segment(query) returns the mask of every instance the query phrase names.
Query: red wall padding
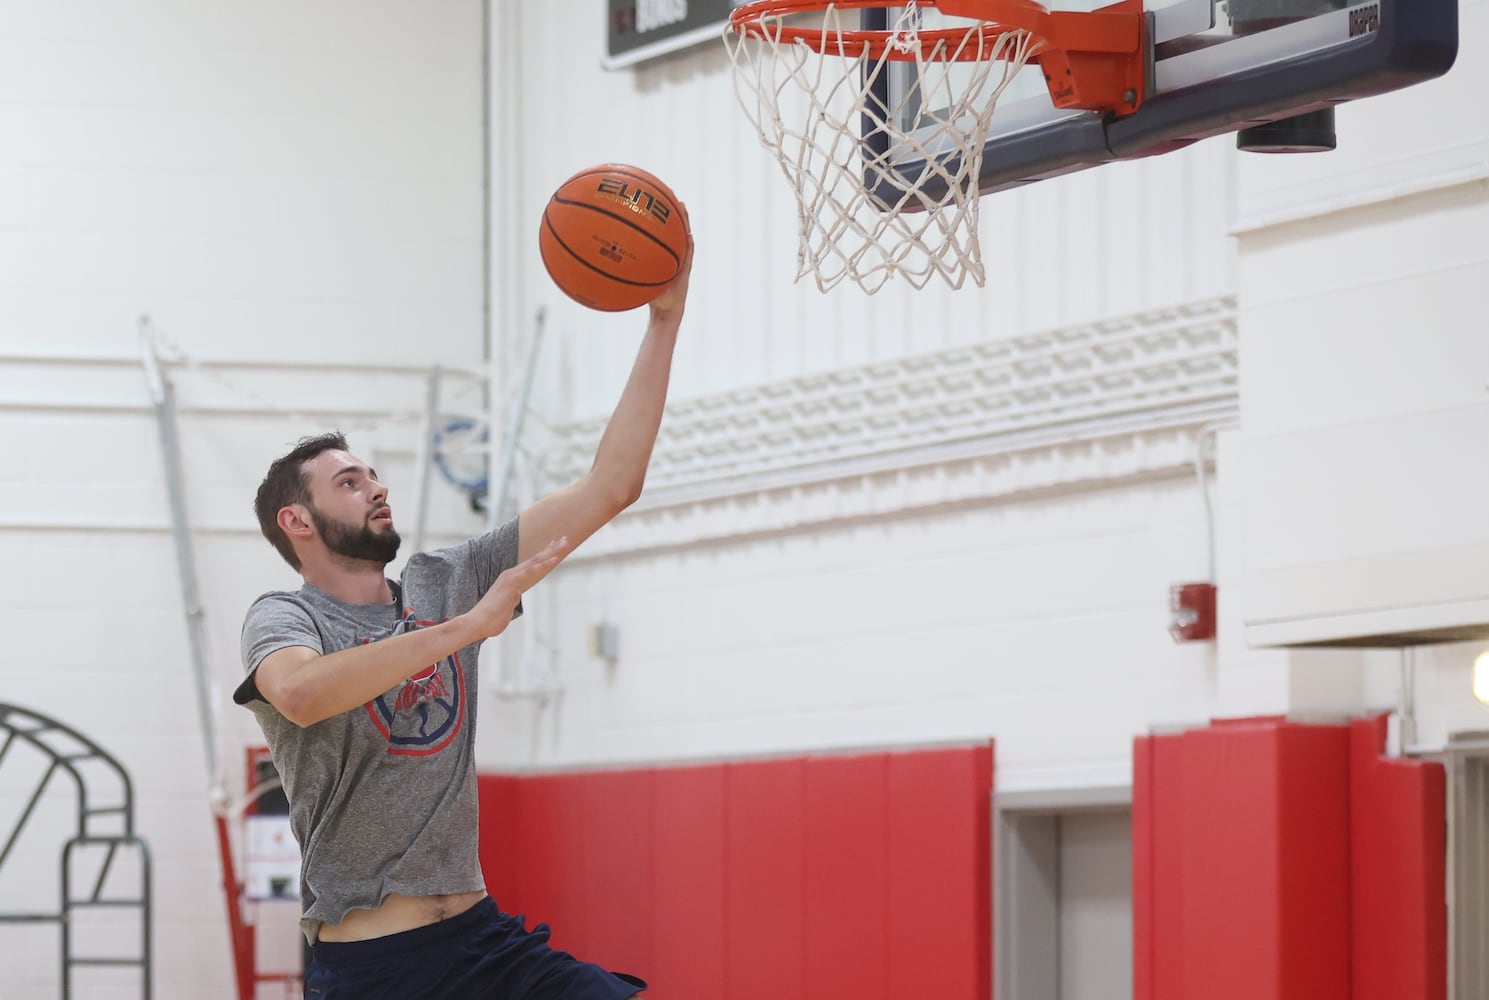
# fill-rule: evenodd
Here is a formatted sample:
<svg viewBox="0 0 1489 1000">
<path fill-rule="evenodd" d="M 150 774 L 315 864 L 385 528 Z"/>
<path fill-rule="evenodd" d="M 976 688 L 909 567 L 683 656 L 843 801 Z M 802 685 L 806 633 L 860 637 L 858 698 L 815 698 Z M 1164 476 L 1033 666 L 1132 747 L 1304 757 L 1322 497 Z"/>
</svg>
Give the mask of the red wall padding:
<svg viewBox="0 0 1489 1000">
<path fill-rule="evenodd" d="M 878 754 L 867 757 L 821 758 L 806 762 L 805 854 L 814 862 L 804 870 L 805 924 L 810 945 L 806 954 L 804 996 L 826 1000 L 888 1000 L 890 907 L 889 902 L 888 792 L 889 770 L 887 755 Z"/>
<path fill-rule="evenodd" d="M 1441 1000 L 1430 984 L 1445 975 L 1446 929 L 1441 908 L 1445 859 L 1442 770 L 1434 765 L 1379 759 L 1383 723 L 1372 719 L 1349 726 L 1304 725 L 1259 718 L 1137 740 L 1134 761 L 1134 1000 L 1401 1000 L 1406 997 Z"/>
<path fill-rule="evenodd" d="M 725 1000 L 741 1000 L 776 995 L 801 995 L 807 946 L 805 938 L 805 760 L 787 760 L 725 765 Z"/>
<path fill-rule="evenodd" d="M 993 750 L 985 746 L 811 757 L 652 769 L 519 776 L 483 775 L 479 780 L 482 809 L 482 861 L 490 891 L 504 909 L 553 926 L 555 945 L 617 970 L 651 980 L 650 1000 L 771 997 L 775 1000 L 888 1000 L 905 996 L 957 1000 L 986 1000 L 991 982 L 990 804 Z"/>
<path fill-rule="evenodd" d="M 1135 775 L 1134 809 L 1145 814 L 1146 841 L 1134 839 L 1134 884 L 1143 883 L 1148 912 L 1134 912 L 1142 975 L 1134 975 L 1148 989 L 1137 1000 L 1348 1000 L 1348 733 L 1343 728 L 1309 727 L 1262 721 L 1252 725 L 1231 725 L 1139 740 L 1147 770 Z"/>
<path fill-rule="evenodd" d="M 652 919 L 656 886 L 653 867 L 659 862 L 653 851 L 655 800 L 654 777 L 649 771 L 615 771 L 590 774 L 576 782 L 580 789 L 580 822 L 592 828 L 581 840 L 581 853 L 565 859 L 577 863 L 581 876 L 579 904 L 584 914 L 585 940 L 574 944 L 575 953 L 605 967 L 623 971 L 654 967 L 654 927 Z M 604 892 L 593 892 L 595 886 L 604 886 Z"/>
<path fill-rule="evenodd" d="M 894 998 L 986 998 L 991 984 L 991 858 L 989 849 L 993 758 L 990 746 L 975 752 L 948 750 L 889 756 L 889 905 L 891 913 L 889 995 Z"/>
<path fill-rule="evenodd" d="M 656 942 L 649 980 L 661 986 L 663 997 L 723 997 L 725 990 L 725 772 L 721 766 L 663 768 L 655 771 L 654 856 L 655 905 L 651 916 Z"/>
<path fill-rule="evenodd" d="M 1446 825 L 1446 774 L 1441 764 L 1384 758 L 1386 716 L 1355 721 L 1352 726 L 1352 764 L 1351 771 L 1354 1000 L 1398 1000 L 1405 997 L 1444 1000 L 1447 996 Z"/>
<path fill-rule="evenodd" d="M 517 890 L 517 834 L 522 825 L 518 811 L 518 777 L 502 775 L 486 775 L 478 778 L 479 799 L 483 816 L 501 816 L 502 822 L 483 821 L 479 828 L 479 854 L 488 893 L 497 899 L 513 898 Z"/>
</svg>

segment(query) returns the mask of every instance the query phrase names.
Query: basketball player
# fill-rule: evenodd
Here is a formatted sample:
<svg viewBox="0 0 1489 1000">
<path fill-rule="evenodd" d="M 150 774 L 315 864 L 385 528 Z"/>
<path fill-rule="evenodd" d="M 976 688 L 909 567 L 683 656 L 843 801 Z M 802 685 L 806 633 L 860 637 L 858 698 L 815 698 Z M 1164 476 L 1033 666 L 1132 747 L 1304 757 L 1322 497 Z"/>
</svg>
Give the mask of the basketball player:
<svg viewBox="0 0 1489 1000">
<path fill-rule="evenodd" d="M 638 497 L 659 427 L 692 263 L 691 236 L 687 257 L 674 283 L 650 306 L 649 324 L 634 366 L 587 474 L 493 532 L 456 546 L 411 556 L 397 583 L 383 574 L 399 548 L 386 488 L 339 434 L 310 438 L 272 464 L 254 502 L 262 532 L 305 582 L 298 591 L 265 593 L 247 612 L 241 642 L 247 676 L 234 698 L 254 710 L 288 794 L 292 826 L 302 852 L 302 927 L 314 950 L 305 977 L 306 998 L 620 1000 L 647 986 L 550 948 L 544 924 L 530 931 L 487 898 L 479 865 L 474 747 L 477 647 L 520 615 L 522 596 L 578 545 Z"/>
</svg>

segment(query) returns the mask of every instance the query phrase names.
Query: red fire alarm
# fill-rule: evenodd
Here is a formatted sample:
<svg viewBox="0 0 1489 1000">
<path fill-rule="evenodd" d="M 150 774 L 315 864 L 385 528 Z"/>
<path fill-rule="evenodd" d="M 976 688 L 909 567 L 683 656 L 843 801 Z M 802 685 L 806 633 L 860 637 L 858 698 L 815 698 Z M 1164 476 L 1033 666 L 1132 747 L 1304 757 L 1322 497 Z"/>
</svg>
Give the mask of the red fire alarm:
<svg viewBox="0 0 1489 1000">
<path fill-rule="evenodd" d="M 1171 587 L 1170 596 L 1171 623 L 1168 631 L 1175 642 L 1201 641 L 1214 639 L 1216 635 L 1216 585 L 1207 582 L 1199 583 L 1176 584 Z"/>
</svg>

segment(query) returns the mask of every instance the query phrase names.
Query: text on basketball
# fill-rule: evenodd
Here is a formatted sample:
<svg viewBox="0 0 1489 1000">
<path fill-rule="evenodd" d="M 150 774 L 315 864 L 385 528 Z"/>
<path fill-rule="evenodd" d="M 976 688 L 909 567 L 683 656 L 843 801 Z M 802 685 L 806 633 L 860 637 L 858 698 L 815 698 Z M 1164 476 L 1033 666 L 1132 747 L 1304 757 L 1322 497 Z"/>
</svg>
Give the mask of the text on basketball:
<svg viewBox="0 0 1489 1000">
<path fill-rule="evenodd" d="M 650 215 L 664 223 L 670 218 L 670 205 L 628 180 L 617 178 L 604 178 L 599 183 L 598 189 L 600 193 L 614 196 L 625 204 L 633 211 Z"/>
</svg>

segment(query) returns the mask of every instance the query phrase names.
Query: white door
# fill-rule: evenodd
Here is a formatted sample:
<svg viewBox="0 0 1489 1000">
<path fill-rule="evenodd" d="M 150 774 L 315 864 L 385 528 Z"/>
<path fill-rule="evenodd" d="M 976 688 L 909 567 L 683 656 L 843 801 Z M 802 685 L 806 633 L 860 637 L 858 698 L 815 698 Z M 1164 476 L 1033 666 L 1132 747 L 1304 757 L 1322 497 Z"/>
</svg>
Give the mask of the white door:
<svg viewBox="0 0 1489 1000">
<path fill-rule="evenodd" d="M 1129 813 L 1100 812 L 1061 815 L 1059 819 L 1059 1000 L 1132 1000 L 1132 956 L 1131 821 Z"/>
<path fill-rule="evenodd" d="M 994 877 L 999 906 L 996 916 L 995 996 L 1000 1000 L 1132 1000 L 1132 966 L 1131 816 L 1128 804 L 1081 808 L 1069 802 L 1052 808 L 1041 803 L 1038 807 L 1004 807 L 998 822 L 998 869 Z"/>
</svg>

